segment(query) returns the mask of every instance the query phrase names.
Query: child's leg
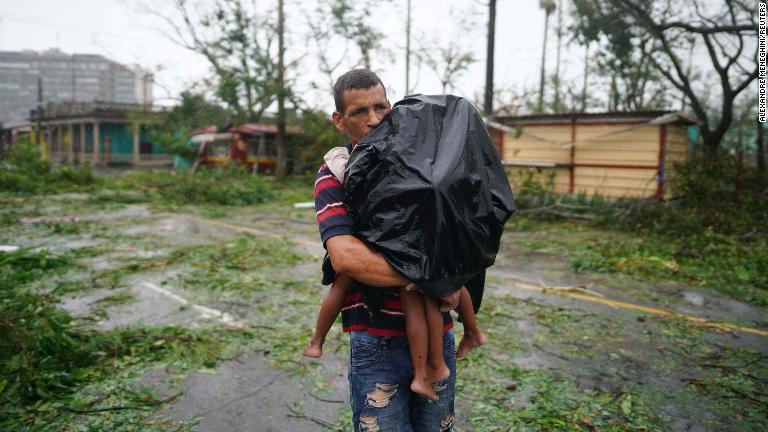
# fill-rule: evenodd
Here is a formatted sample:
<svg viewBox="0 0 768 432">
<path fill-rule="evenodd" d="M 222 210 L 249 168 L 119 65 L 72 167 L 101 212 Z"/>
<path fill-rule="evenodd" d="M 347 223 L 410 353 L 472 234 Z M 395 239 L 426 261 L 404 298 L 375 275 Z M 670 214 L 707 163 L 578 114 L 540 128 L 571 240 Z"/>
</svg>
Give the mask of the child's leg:
<svg viewBox="0 0 768 432">
<path fill-rule="evenodd" d="M 427 368 L 428 344 L 428 331 L 424 301 L 425 297 L 419 292 L 415 290 L 411 291 L 401 288 L 400 293 L 401 306 L 405 316 L 406 332 L 413 364 L 414 378 L 411 384 L 411 390 L 428 398 L 434 400 L 438 398 L 432 387 L 429 372 Z"/>
<path fill-rule="evenodd" d="M 443 325 L 444 327 L 443 317 L 438 302 L 434 299 L 424 295 L 428 330 L 429 346 L 428 356 L 430 369 L 430 379 L 432 382 L 445 380 L 450 377 L 450 370 L 444 361 L 443 352 Z"/>
<path fill-rule="evenodd" d="M 342 275 L 337 275 L 337 278 L 331 286 L 321 306 L 317 321 L 314 335 L 305 349 L 303 350 L 302 355 L 317 358 L 322 356 L 322 348 L 327 334 L 335 321 L 343 306 L 346 297 L 352 285 L 352 279 Z"/>
<path fill-rule="evenodd" d="M 476 317 L 473 308 L 471 297 L 465 287 L 461 288 L 459 305 L 457 309 L 462 321 L 464 330 L 464 334 L 457 350 L 457 358 L 462 357 L 474 348 L 478 347 L 484 344 L 486 340 L 486 335 L 482 332 L 477 324 Z"/>
</svg>

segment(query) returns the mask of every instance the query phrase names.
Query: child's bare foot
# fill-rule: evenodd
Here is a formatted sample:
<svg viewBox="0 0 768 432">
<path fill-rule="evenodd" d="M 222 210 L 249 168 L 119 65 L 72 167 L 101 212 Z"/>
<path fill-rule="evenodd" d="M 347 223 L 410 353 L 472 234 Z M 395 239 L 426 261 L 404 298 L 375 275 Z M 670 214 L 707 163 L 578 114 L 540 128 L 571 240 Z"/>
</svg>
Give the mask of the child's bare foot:
<svg viewBox="0 0 768 432">
<path fill-rule="evenodd" d="M 449 378 L 451 374 L 451 372 L 447 365 L 443 362 L 435 367 L 429 366 L 429 378 L 430 382 L 434 382 L 441 381 L 445 380 Z"/>
<path fill-rule="evenodd" d="M 481 331 L 474 332 L 470 332 L 465 330 L 465 332 L 460 342 L 459 346 L 457 350 L 457 358 L 461 358 L 467 354 L 473 349 L 479 347 L 485 343 L 487 338 L 485 334 Z"/>
<path fill-rule="evenodd" d="M 438 400 L 438 397 L 431 385 L 430 380 L 426 377 L 420 379 L 415 377 L 414 378 L 410 387 L 412 391 L 425 397 L 431 400 Z"/>
<path fill-rule="evenodd" d="M 322 351 L 323 341 L 310 340 L 306 348 L 302 351 L 302 355 L 307 357 L 318 358 L 322 356 Z"/>
</svg>

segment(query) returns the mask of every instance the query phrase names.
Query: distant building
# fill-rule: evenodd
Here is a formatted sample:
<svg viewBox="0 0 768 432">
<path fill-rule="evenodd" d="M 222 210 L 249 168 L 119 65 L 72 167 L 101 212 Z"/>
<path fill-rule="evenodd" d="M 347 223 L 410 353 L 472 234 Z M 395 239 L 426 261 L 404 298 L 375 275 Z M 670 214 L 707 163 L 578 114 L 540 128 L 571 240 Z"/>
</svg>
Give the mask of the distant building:
<svg viewBox="0 0 768 432">
<path fill-rule="evenodd" d="M 161 165 L 171 165 L 171 157 L 160 146 L 153 142 L 147 127 L 160 121 L 166 109 L 146 104 L 138 104 L 110 102 L 61 102 L 47 104 L 41 122 L 40 150 L 43 156 L 55 164 L 64 162 L 77 164 L 86 163 L 93 165 L 130 165 L 134 166 Z M 34 143 L 34 129 L 31 125 L 27 127 Z M 24 129 L 18 127 L 11 132 L 23 133 Z"/>
<path fill-rule="evenodd" d="M 550 188 L 553 193 L 596 195 L 613 198 L 626 197 L 655 197 L 660 200 L 670 197 L 670 192 L 666 184 L 677 162 L 685 161 L 688 153 L 688 127 L 696 122 L 683 114 L 669 111 L 641 112 L 571 113 L 516 116 L 499 116 L 488 122 L 489 130 L 514 188 L 518 191 L 526 179 L 534 180 Z"/>
<path fill-rule="evenodd" d="M 19 52 L 0 51 L 0 123 L 28 118 L 31 109 L 36 108 L 38 92 L 38 78 L 42 78 L 43 86 L 43 101 L 44 105 L 50 102 L 87 102 L 100 101 L 107 102 L 148 104 L 152 102 L 153 75 L 139 68 L 132 69 L 99 55 L 89 54 L 66 54 L 57 49 L 51 49 L 43 52 L 27 50 Z"/>
</svg>

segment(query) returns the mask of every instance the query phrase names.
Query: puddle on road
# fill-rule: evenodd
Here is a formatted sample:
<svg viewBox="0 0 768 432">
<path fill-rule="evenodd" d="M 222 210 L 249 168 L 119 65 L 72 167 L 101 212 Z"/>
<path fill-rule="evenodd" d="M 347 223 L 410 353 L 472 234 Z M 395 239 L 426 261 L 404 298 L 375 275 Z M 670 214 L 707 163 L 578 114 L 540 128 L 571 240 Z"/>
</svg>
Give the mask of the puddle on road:
<svg viewBox="0 0 768 432">
<path fill-rule="evenodd" d="M 704 296 L 699 293 L 687 291 L 682 293 L 685 300 L 695 306 L 700 306 L 698 307 L 704 306 L 705 301 L 704 300 Z"/>
</svg>

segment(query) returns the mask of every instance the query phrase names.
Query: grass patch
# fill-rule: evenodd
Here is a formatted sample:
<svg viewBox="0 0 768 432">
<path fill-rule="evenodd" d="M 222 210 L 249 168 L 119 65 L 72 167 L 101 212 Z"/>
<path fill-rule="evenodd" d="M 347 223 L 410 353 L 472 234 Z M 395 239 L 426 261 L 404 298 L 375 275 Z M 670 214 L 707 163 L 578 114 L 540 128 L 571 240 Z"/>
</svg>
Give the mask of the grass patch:
<svg viewBox="0 0 768 432">
<path fill-rule="evenodd" d="M 610 230 L 587 223 L 533 220 L 526 217 L 515 217 L 506 227 L 508 242 L 523 249 L 565 256 L 572 270 L 581 273 L 622 273 L 641 280 L 654 281 L 677 281 L 714 290 L 732 298 L 763 307 L 768 307 L 768 237 L 746 240 L 717 232 L 711 228 L 685 236 L 665 235 L 654 232 L 642 232 L 632 235 L 624 231 Z"/>
<path fill-rule="evenodd" d="M 716 430 L 737 430 L 742 431 L 765 430 L 768 426 L 768 355 L 752 349 L 733 346 L 727 343 L 721 344 L 703 343 L 703 329 L 687 321 L 668 317 L 655 317 L 653 321 L 658 331 L 649 335 L 649 343 L 666 356 L 667 362 L 661 367 L 670 373 L 676 373 L 681 376 L 680 387 L 667 389 L 671 397 L 689 401 L 694 406 L 700 405 L 711 410 L 710 414 L 715 414 L 720 418 L 707 421 Z M 734 425 L 730 420 L 737 419 L 736 428 L 732 429 Z"/>
<path fill-rule="evenodd" d="M 116 306 L 130 304 L 136 302 L 137 298 L 133 295 L 128 293 L 121 293 L 119 294 L 109 295 L 91 303 L 90 317 L 94 317 L 100 319 L 107 319 L 108 315 L 107 310 Z"/>
<path fill-rule="evenodd" d="M 234 301 L 241 304 L 246 304 L 253 313 L 249 313 L 249 323 L 259 330 L 261 337 L 252 342 L 252 349 L 264 352 L 274 365 L 293 373 L 306 373 L 311 366 L 295 362 L 296 357 L 312 334 L 318 307 L 322 299 L 323 291 L 318 281 L 308 280 L 309 275 L 296 274 L 295 266 L 309 257 L 295 253 L 290 242 L 264 239 L 244 234 L 238 239 L 218 245 L 199 246 L 188 249 L 180 261 L 192 265 L 192 271 L 180 278 L 183 287 L 197 292 L 209 302 Z"/>
<path fill-rule="evenodd" d="M 76 166 L 66 165 L 52 167 L 29 142 L 18 142 L 6 158 L 0 161 L 0 191 L 13 195 L 35 195 L 68 192 L 99 192 L 88 199 L 91 204 L 114 204 L 157 203 L 167 205 L 186 205 L 239 206 L 259 204 L 270 202 L 289 203 L 311 200 L 314 180 L 310 175 L 279 179 L 251 174 L 237 168 L 206 169 L 194 174 L 189 171 L 134 171 L 121 175 L 109 177 L 94 177 L 89 165 Z M 10 223 L 4 217 L 0 217 L 0 225 Z"/>
<path fill-rule="evenodd" d="M 575 334 L 583 335 L 582 330 L 593 328 L 597 316 L 534 304 L 509 298 L 496 298 L 484 306 L 479 318 L 489 337 L 488 343 L 458 363 L 457 395 L 471 403 L 468 409 L 468 423 L 474 431 L 540 431 L 547 430 L 570 431 L 587 431 L 591 430 L 614 431 L 659 430 L 661 420 L 648 405 L 645 397 L 635 391 L 607 392 L 577 386 L 568 371 L 547 370 L 540 365 L 533 369 L 524 369 L 516 365 L 514 358 L 524 357 L 533 345 L 546 341 L 556 349 L 568 349 L 561 343 L 573 338 Z M 517 321 L 536 322 L 541 328 L 534 334 L 521 334 L 514 329 Z"/>
<path fill-rule="evenodd" d="M 137 171 L 108 179 L 108 188 L 122 191 L 114 196 L 122 203 L 129 201 L 160 202 L 179 205 L 192 204 L 245 205 L 262 203 L 274 198 L 275 194 L 269 187 L 265 179 L 234 169 L 228 170 L 205 170 L 195 174 L 185 171 L 155 171 L 149 172 Z"/>
<path fill-rule="evenodd" d="M 675 430 L 676 425 L 689 423 L 714 430 L 764 430 L 768 417 L 765 394 L 768 381 L 768 356 L 754 350 L 707 342 L 701 327 L 677 318 L 639 316 L 640 320 L 614 317 L 538 304 L 525 300 L 497 297 L 485 304 L 479 315 L 479 321 L 488 334 L 488 343 L 458 363 L 457 396 L 468 404 L 465 411 L 470 430 L 487 431 L 595 431 L 646 431 Z M 738 428 L 733 429 L 733 417 L 739 418 Z"/>
<path fill-rule="evenodd" d="M 18 195 L 24 195 L 54 193 L 87 190 L 91 190 L 100 183 L 88 165 L 79 166 L 63 165 L 53 169 L 49 162 L 43 159 L 32 143 L 20 141 L 11 148 L 7 158 L 0 160 L 0 191 Z"/>
<path fill-rule="evenodd" d="M 598 240 L 579 245 L 570 252 L 570 265 L 576 272 L 620 272 L 648 280 L 676 280 L 699 286 L 705 286 L 734 298 L 764 307 L 768 306 L 768 237 L 747 243 L 738 241 L 731 237 L 717 234 L 709 230 L 701 234 L 679 239 L 656 236 L 647 236 L 640 238 Z"/>
<path fill-rule="evenodd" d="M 189 330 L 176 328 L 122 329 L 106 332 L 94 330 L 86 320 L 78 320 L 57 307 L 57 299 L 54 295 L 34 293 L 25 286 L 29 283 L 61 272 L 72 262 L 70 258 L 25 250 L 0 255 L 0 324 L 3 328 L 0 337 L 0 430 L 81 430 L 88 421 L 83 421 L 80 416 L 118 410 L 104 404 L 108 398 L 120 399 L 126 411 L 136 412 L 155 409 L 160 402 L 145 395 L 136 400 L 135 393 L 112 394 L 87 401 L 77 398 L 77 389 L 116 379 L 123 371 L 145 368 L 153 364 L 161 363 L 178 370 L 200 367 L 212 367 L 232 351 L 227 347 L 238 341 L 250 339 L 253 335 L 243 331 L 211 329 Z M 101 307 L 131 301 L 125 295 L 105 299 Z M 137 416 L 133 421 L 135 427 L 139 427 L 144 416 Z"/>
<path fill-rule="evenodd" d="M 294 252 L 290 243 L 286 241 L 269 240 L 248 235 L 244 235 L 236 240 L 222 244 L 194 246 L 178 252 L 177 261 L 191 266 L 192 270 L 180 278 L 183 287 L 194 290 L 209 298 L 220 300 L 235 298 L 246 300 L 256 296 L 262 299 L 271 295 L 283 295 L 277 292 L 281 287 L 287 291 L 293 288 L 289 285 L 295 282 L 289 268 L 307 258 Z"/>
<path fill-rule="evenodd" d="M 102 223 L 95 221 L 88 221 L 74 220 L 76 221 L 64 222 L 49 222 L 44 224 L 49 230 L 49 234 L 62 235 L 76 235 L 93 232 L 103 232 L 107 230 L 107 227 Z"/>
<path fill-rule="evenodd" d="M 516 179 L 519 186 L 518 203 L 522 209 L 538 208 L 531 212 L 537 217 L 515 217 L 507 227 L 514 231 L 529 233 L 534 237 L 519 240 L 522 247 L 533 250 L 565 252 L 574 270 L 584 272 L 609 272 L 622 273 L 648 280 L 673 280 L 714 289 L 736 299 L 768 307 L 768 205 L 768 178 L 729 155 L 722 154 L 715 160 L 694 160 L 675 166 L 670 184 L 674 200 L 662 204 L 652 200 L 625 199 L 609 200 L 596 196 L 554 194 L 552 179 L 535 177 L 532 170 Z M 558 217 L 556 213 L 535 213 L 553 206 L 560 206 L 564 215 L 587 212 L 587 221 L 568 225 L 594 231 L 594 238 L 588 238 L 564 228 L 568 223 L 544 220 Z M 563 237 L 536 235 L 547 231 L 558 231 Z"/>
<path fill-rule="evenodd" d="M 100 299 L 92 304 L 98 307 L 106 308 L 118 305 L 127 304 L 137 301 L 134 295 L 128 294 L 116 294 Z"/>
</svg>

